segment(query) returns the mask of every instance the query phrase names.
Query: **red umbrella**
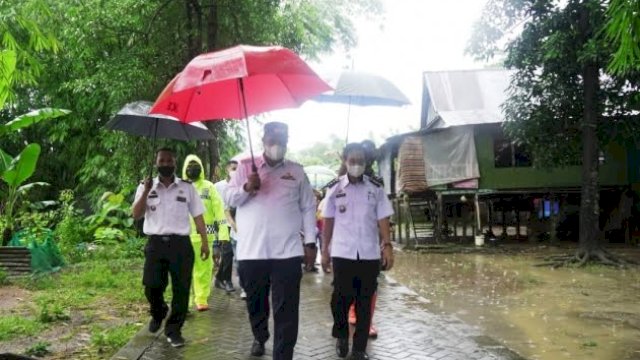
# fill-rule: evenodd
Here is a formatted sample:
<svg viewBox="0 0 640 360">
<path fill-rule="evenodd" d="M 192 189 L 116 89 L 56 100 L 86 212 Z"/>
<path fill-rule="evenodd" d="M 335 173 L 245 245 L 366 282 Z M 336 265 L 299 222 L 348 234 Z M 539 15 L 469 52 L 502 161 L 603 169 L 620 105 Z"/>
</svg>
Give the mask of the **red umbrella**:
<svg viewBox="0 0 640 360">
<path fill-rule="evenodd" d="M 291 50 L 279 46 L 261 47 L 241 45 L 223 50 L 196 56 L 167 86 L 159 96 L 150 112 L 154 114 L 161 114 L 175 117 L 184 122 L 205 121 L 213 119 L 239 119 L 277 109 L 297 107 L 305 101 L 331 89 L 306 63 Z M 250 151 L 253 157 L 251 138 L 249 134 Z"/>
</svg>

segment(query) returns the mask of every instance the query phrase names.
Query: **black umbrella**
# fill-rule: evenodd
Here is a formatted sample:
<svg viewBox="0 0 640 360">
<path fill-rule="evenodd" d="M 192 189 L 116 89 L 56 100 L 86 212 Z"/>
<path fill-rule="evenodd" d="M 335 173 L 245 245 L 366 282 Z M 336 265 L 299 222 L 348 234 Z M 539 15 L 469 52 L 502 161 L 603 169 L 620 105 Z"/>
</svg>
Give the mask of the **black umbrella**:
<svg viewBox="0 0 640 360">
<path fill-rule="evenodd" d="M 206 140 L 213 139 L 214 135 L 209 131 L 205 125 L 200 122 L 184 123 L 173 117 L 169 116 L 149 113 L 153 103 L 148 101 L 136 101 L 125 105 L 106 125 L 107 128 L 126 132 L 130 134 L 153 138 L 153 148 L 155 148 L 156 138 L 180 140 L 184 141 L 197 140 Z"/>
<path fill-rule="evenodd" d="M 137 101 L 125 105 L 106 125 L 107 128 L 126 132 L 130 134 L 143 136 L 155 139 L 160 138 L 186 141 L 195 140 L 209 140 L 214 138 L 214 135 L 209 131 L 205 125 L 200 122 L 184 123 L 173 117 L 157 114 L 149 115 L 149 111 L 153 105 L 153 102 L 143 101 Z"/>
</svg>

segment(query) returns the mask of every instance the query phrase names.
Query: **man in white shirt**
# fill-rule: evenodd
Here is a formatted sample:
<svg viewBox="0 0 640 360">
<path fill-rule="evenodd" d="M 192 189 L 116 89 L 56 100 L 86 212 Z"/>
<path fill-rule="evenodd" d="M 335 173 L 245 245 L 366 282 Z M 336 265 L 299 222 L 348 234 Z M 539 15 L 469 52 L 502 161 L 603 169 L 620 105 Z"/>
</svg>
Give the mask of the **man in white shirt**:
<svg viewBox="0 0 640 360">
<path fill-rule="evenodd" d="M 322 264 L 324 272 L 332 271 L 334 276 L 331 306 L 334 322 L 332 334 L 336 339 L 336 353 L 342 358 L 347 356 L 349 347 L 348 340 L 349 331 L 348 316 L 349 305 L 355 301 L 356 307 L 356 328 L 353 338 L 352 360 L 369 360 L 366 350 L 371 320 L 371 300 L 377 288 L 377 279 L 381 266 L 388 271 L 393 265 L 393 253 L 390 241 L 389 218 L 393 213 L 392 205 L 388 199 L 380 182 L 365 175 L 365 151 L 362 145 L 358 143 L 347 144 L 343 152 L 343 160 L 347 173 L 329 184 L 323 214 L 324 219 L 322 253 Z"/>
<path fill-rule="evenodd" d="M 299 236 L 301 228 L 305 234 L 304 245 L 315 248 L 315 216 L 316 204 L 313 190 L 300 164 L 284 159 L 288 137 L 287 124 L 272 122 L 264 125 L 263 139 L 264 155 L 255 157 L 255 169 L 250 158 L 240 161 L 236 174 L 232 177 L 225 194 L 227 205 L 236 208 L 236 222 L 238 227 L 237 258 L 241 284 L 247 295 L 247 307 L 254 337 L 251 354 L 258 357 L 264 354 L 264 344 L 270 336 L 268 329 L 269 309 L 269 294 L 271 290 L 274 322 L 274 337 L 273 360 L 291 360 L 298 335 L 300 284 L 302 274 L 301 263 L 304 249 Z"/>
<path fill-rule="evenodd" d="M 149 330 L 154 333 L 158 331 L 168 312 L 168 308 L 163 296 L 168 283 L 168 275 L 171 275 L 173 293 L 170 316 L 165 327 L 165 334 L 170 344 L 175 347 L 182 347 L 185 341 L 182 337 L 181 332 L 188 308 L 194 258 L 194 254 L 189 235 L 191 233 L 190 214 L 193 218 L 202 241 L 200 255 L 204 261 L 209 257 L 209 248 L 205 224 L 203 218 L 204 206 L 194 186 L 189 182 L 181 180 L 175 176 L 176 159 L 175 154 L 171 149 L 163 148 L 156 152 L 156 166 L 160 176 L 152 180 L 148 178 L 138 186 L 132 208 L 133 219 L 145 218 L 143 231 L 149 238 L 144 250 L 145 254 L 143 281 L 145 288 L 145 295 L 150 305 L 151 320 L 149 324 Z"/>
<path fill-rule="evenodd" d="M 230 208 L 224 199 L 224 192 L 225 194 L 231 175 L 236 171 L 238 164 L 237 160 L 231 160 L 227 161 L 225 168 L 227 174 L 225 178 L 213 184 L 223 200 L 224 204 L 225 222 L 220 226 L 227 226 L 229 233 L 230 241 L 220 241 L 218 248 L 220 258 L 218 274 L 216 274 L 215 287 L 223 289 L 229 293 L 235 291 L 232 281 L 232 269 L 234 261 L 235 248 L 236 244 L 236 226 L 233 214 L 236 210 Z M 214 245 L 214 255 L 216 252 L 216 248 Z"/>
</svg>

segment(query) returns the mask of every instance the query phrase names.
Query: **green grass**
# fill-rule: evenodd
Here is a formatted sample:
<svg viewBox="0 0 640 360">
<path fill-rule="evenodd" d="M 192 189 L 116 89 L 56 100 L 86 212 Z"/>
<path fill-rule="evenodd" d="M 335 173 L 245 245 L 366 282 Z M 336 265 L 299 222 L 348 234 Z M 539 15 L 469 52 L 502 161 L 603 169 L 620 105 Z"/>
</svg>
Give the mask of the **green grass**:
<svg viewBox="0 0 640 360">
<path fill-rule="evenodd" d="M 92 331 L 91 338 L 91 346 L 100 353 L 113 352 L 123 347 L 138 330 L 139 326 L 132 324 L 123 325 L 105 329 L 99 329 L 97 328 Z"/>
<path fill-rule="evenodd" d="M 38 315 L 38 321 L 42 323 L 52 323 L 58 321 L 65 321 L 70 319 L 70 316 L 65 311 L 60 304 L 48 305 L 50 304 L 46 303 L 41 306 L 40 311 Z"/>
<path fill-rule="evenodd" d="M 528 287 L 533 287 L 544 284 L 544 281 L 530 274 L 526 273 L 521 275 L 518 278 L 518 282 L 520 282 L 523 286 Z"/>
<path fill-rule="evenodd" d="M 25 354 L 31 356 L 39 357 L 43 357 L 50 353 L 49 349 L 50 343 L 48 342 L 37 342 L 37 343 L 30 347 L 25 350 Z"/>
<path fill-rule="evenodd" d="M 128 342 L 140 326 L 132 324 L 146 317 L 146 302 L 141 279 L 143 259 L 104 259 L 100 258 L 68 266 L 57 273 L 41 275 L 18 279 L 13 284 L 31 291 L 30 296 L 20 305 L 20 309 L 28 312 L 23 316 L 0 316 L 0 342 L 6 342 L 14 339 L 35 336 L 48 329 L 54 332 L 73 316 L 73 321 L 93 325 L 90 344 L 78 350 L 91 358 L 102 358 L 109 357 Z M 34 356 L 50 352 L 50 344 L 41 341 L 34 344 L 25 350 Z M 49 342 L 64 342 L 75 334 L 60 330 L 60 338 L 47 338 Z M 126 325 L 114 326 L 117 323 Z"/>
<path fill-rule="evenodd" d="M 35 320 L 30 319 L 20 316 L 10 315 L 12 316 L 0 317 L 0 341 L 6 341 L 18 337 L 35 335 L 44 329 L 44 326 Z"/>
<path fill-rule="evenodd" d="M 138 260 L 116 260 L 112 261 L 92 261 L 78 264 L 58 274 L 50 276 L 49 279 L 31 279 L 22 286 L 38 291 L 34 297 L 38 313 L 43 315 L 44 322 L 62 320 L 61 315 L 80 310 L 90 311 L 97 301 L 103 302 L 107 301 L 112 304 L 125 306 L 132 303 L 145 301 L 143 289 L 141 282 L 141 270 L 142 262 Z M 54 315 L 51 320 L 49 315 Z"/>
<path fill-rule="evenodd" d="M 4 285 L 8 285 L 10 282 L 8 278 L 8 274 L 6 273 L 4 269 L 0 268 L 0 286 Z"/>
</svg>

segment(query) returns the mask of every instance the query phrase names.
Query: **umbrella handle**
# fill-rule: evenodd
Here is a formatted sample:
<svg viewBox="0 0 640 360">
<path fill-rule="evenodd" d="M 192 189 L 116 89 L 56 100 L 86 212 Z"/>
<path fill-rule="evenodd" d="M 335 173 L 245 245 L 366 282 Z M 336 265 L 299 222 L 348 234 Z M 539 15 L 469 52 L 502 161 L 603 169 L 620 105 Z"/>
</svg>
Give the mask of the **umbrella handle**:
<svg viewBox="0 0 640 360">
<path fill-rule="evenodd" d="M 154 162 L 156 154 L 155 156 L 156 148 L 155 150 L 156 145 L 158 126 L 158 121 L 157 118 L 155 122 L 154 120 L 155 126 L 153 127 L 155 127 L 153 136 L 152 141 L 152 158 L 151 165 L 149 171 L 149 178 L 152 179 L 153 174 Z"/>
<path fill-rule="evenodd" d="M 251 134 L 249 121 L 248 117 L 245 97 L 244 90 L 244 86 L 243 79 L 239 77 L 238 81 L 240 94 L 241 96 L 241 101 L 243 109 L 243 114 L 246 122 L 248 138 L 252 163 L 252 172 L 257 173 L 257 167 L 255 161 L 254 153 L 253 151 Z"/>
</svg>

